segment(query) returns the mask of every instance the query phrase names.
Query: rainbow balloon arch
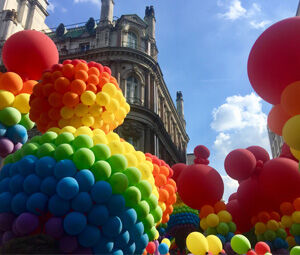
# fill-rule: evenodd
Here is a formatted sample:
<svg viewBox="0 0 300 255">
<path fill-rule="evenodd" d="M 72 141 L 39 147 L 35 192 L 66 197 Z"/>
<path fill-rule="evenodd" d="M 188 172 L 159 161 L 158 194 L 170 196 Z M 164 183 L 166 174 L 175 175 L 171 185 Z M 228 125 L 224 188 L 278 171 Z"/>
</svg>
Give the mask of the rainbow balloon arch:
<svg viewBox="0 0 300 255">
<path fill-rule="evenodd" d="M 3 62 L 8 71 L 0 74 L 0 157 L 5 159 L 0 174 L 0 218 L 1 244 L 3 249 L 17 239 L 37 235 L 47 235 L 57 242 L 61 253 L 108 254 L 156 254 L 191 253 L 195 255 L 216 254 L 300 254 L 300 218 L 300 173 L 298 169 L 300 154 L 299 118 L 300 114 L 300 63 L 300 34 L 300 17 L 294 17 L 274 24 L 258 38 L 250 53 L 248 63 L 248 75 L 252 86 L 261 97 L 274 105 L 268 117 L 268 126 L 275 133 L 284 137 L 285 143 L 280 157 L 271 160 L 267 151 L 258 146 L 234 150 L 227 155 L 224 164 L 227 174 L 240 183 L 237 192 L 231 195 L 227 204 L 222 199 L 224 192 L 224 184 L 219 172 L 209 165 L 210 152 L 203 144 L 194 149 L 195 160 L 193 165 L 177 164 L 171 167 L 156 156 L 138 151 L 113 131 L 123 123 L 130 109 L 116 79 L 112 76 L 110 68 L 99 63 L 75 59 L 58 63 L 59 56 L 55 44 L 45 35 L 36 31 L 22 31 L 11 36 L 4 45 L 2 52 Z M 42 134 L 29 140 L 27 132 L 35 125 Z"/>
</svg>

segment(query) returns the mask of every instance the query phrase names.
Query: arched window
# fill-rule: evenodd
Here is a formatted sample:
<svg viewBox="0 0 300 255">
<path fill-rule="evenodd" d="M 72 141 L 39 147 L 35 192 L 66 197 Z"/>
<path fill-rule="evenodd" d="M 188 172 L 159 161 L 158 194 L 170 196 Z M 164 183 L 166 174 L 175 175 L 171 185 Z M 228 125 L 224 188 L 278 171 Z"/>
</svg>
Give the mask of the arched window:
<svg viewBox="0 0 300 255">
<path fill-rule="evenodd" d="M 127 77 L 126 86 L 126 96 L 127 100 L 131 103 L 137 104 L 141 104 L 140 93 L 140 88 L 139 83 L 136 77 L 132 76 L 131 75 L 128 79 Z"/>
<path fill-rule="evenodd" d="M 136 34 L 132 32 L 128 32 L 128 40 L 127 38 L 128 43 L 128 47 L 135 49 L 137 49 L 137 38 Z"/>
</svg>

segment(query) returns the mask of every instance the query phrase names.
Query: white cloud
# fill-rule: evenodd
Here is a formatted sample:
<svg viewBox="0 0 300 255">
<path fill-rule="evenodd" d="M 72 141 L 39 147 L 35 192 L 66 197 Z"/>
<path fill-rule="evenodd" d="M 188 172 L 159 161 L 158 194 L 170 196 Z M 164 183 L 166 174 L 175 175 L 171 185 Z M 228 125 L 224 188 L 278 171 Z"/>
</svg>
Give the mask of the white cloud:
<svg viewBox="0 0 300 255">
<path fill-rule="evenodd" d="M 229 196 L 237 191 L 239 185 L 237 181 L 231 178 L 227 175 L 221 175 L 222 178 L 224 183 L 224 192 L 223 199 L 226 201 L 228 201 Z"/>
<path fill-rule="evenodd" d="M 269 20 L 264 20 L 260 22 L 254 21 L 254 20 L 250 22 L 250 25 L 255 29 L 263 29 L 272 22 Z"/>
<path fill-rule="evenodd" d="M 56 4 L 52 3 L 54 2 L 49 2 L 49 4 L 47 8 L 48 11 L 53 13 L 56 7 Z"/>
<path fill-rule="evenodd" d="M 238 0 L 232 0 L 230 4 L 226 13 L 222 14 L 220 14 L 220 17 L 231 20 L 235 20 L 246 15 L 247 11 L 242 5 L 240 1 Z M 220 2 L 219 5 L 220 7 Z"/>
<path fill-rule="evenodd" d="M 67 9 L 63 7 L 62 6 L 61 11 L 64 13 L 68 12 L 67 11 Z"/>
<path fill-rule="evenodd" d="M 74 0 L 74 3 L 91 3 L 96 5 L 100 7 L 101 5 L 101 1 L 99 0 Z"/>
</svg>

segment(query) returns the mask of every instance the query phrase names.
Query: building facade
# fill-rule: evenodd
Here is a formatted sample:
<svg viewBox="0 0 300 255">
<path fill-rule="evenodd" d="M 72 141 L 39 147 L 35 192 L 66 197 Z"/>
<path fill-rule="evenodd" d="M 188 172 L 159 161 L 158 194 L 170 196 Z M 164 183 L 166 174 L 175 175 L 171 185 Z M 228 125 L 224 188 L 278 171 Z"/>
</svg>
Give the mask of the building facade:
<svg viewBox="0 0 300 255">
<path fill-rule="evenodd" d="M 274 133 L 268 128 L 268 132 L 270 144 L 271 149 L 273 158 L 279 157 L 280 153 L 281 155 L 281 150 L 284 143 L 282 136 L 280 136 Z"/>
<path fill-rule="evenodd" d="M 123 124 L 116 130 L 119 135 L 134 145 L 136 149 L 154 154 L 165 160 L 169 165 L 178 162 L 186 162 L 186 149 L 189 138 L 186 132 L 185 125 L 182 93 L 177 91 L 176 106 L 175 106 L 164 80 L 162 72 L 157 61 L 158 51 L 156 44 L 155 31 L 156 21 L 153 5 L 146 8 L 144 20 L 136 15 L 123 15 L 117 19 L 113 18 L 114 0 L 102 0 L 101 14 L 100 21 L 90 18 L 86 23 L 70 27 L 60 24 L 55 30 L 47 34 L 56 44 L 60 54 L 60 60 L 71 59 L 82 59 L 99 62 L 110 67 L 113 75 L 117 80 L 128 102 L 131 106 L 131 110 Z"/>
</svg>

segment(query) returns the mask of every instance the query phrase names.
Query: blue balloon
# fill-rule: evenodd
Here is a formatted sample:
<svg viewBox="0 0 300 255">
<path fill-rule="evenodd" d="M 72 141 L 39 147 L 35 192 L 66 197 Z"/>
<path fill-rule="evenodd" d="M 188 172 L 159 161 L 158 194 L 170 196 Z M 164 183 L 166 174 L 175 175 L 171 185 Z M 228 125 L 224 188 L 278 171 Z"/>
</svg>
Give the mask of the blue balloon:
<svg viewBox="0 0 300 255">
<path fill-rule="evenodd" d="M 79 212 L 86 212 L 90 211 L 91 208 L 93 204 L 92 200 L 89 194 L 90 193 L 85 192 L 81 192 L 72 200 L 71 205 L 72 209 Z"/>
<path fill-rule="evenodd" d="M 103 226 L 107 221 L 109 217 L 109 213 L 107 207 L 104 205 L 93 205 L 92 209 L 91 210 L 88 214 L 88 222 L 97 226 Z"/>
<path fill-rule="evenodd" d="M 9 169 L 9 176 L 12 177 L 17 174 L 19 174 L 18 164 L 19 162 L 12 164 L 10 168 Z"/>
<path fill-rule="evenodd" d="M 79 244 L 83 246 L 84 247 L 92 247 L 96 245 L 99 241 L 101 237 L 101 233 L 99 229 L 99 228 L 96 227 L 91 225 L 87 225 L 83 231 L 79 234 L 78 238 Z"/>
<path fill-rule="evenodd" d="M 137 215 L 136 211 L 132 208 L 125 210 L 120 216 L 120 218 L 124 227 L 124 229 L 130 229 L 137 221 Z"/>
<path fill-rule="evenodd" d="M 27 176 L 24 181 L 23 184 L 23 188 L 26 193 L 29 194 L 35 193 L 39 191 L 40 190 L 41 180 L 36 174 L 32 174 L 28 176 Z"/>
<path fill-rule="evenodd" d="M 21 125 L 17 124 L 18 125 L 11 126 L 7 128 L 6 137 L 10 139 L 14 144 L 19 143 L 25 144 L 28 139 L 27 131 L 25 127 Z"/>
<path fill-rule="evenodd" d="M 112 255 L 123 255 L 123 251 L 121 250 L 116 250 L 112 252 Z"/>
<path fill-rule="evenodd" d="M 131 238 L 134 242 L 136 242 L 140 239 L 144 232 L 144 225 L 140 222 L 134 225 L 129 229 L 129 233 Z M 137 243 L 136 244 L 137 246 Z"/>
<path fill-rule="evenodd" d="M 300 236 L 295 236 L 295 240 L 298 245 L 300 244 Z M 277 239 L 276 237 L 275 241 Z"/>
<path fill-rule="evenodd" d="M 134 242 L 130 244 L 124 249 L 124 253 L 128 255 L 134 255 L 136 250 L 136 246 L 135 242 Z"/>
<path fill-rule="evenodd" d="M 23 191 L 23 187 L 24 177 L 19 174 L 18 174 L 14 176 L 10 179 L 9 187 L 12 194 L 15 194 Z"/>
<path fill-rule="evenodd" d="M 9 191 L 10 182 L 11 178 L 9 177 L 7 177 L 3 179 L 0 181 L 0 193 L 7 191 Z"/>
<path fill-rule="evenodd" d="M 53 215 L 58 216 L 62 216 L 66 214 L 70 209 L 70 202 L 61 198 L 56 194 L 49 199 L 49 203 L 48 206 L 49 210 Z"/>
<path fill-rule="evenodd" d="M 27 155 L 20 160 L 18 164 L 18 168 L 21 175 L 25 177 L 29 175 L 34 173 L 35 171 L 36 161 L 37 163 L 38 158 L 32 155 Z"/>
<path fill-rule="evenodd" d="M 121 249 L 121 250 L 125 249 L 130 240 L 130 236 L 128 231 L 123 231 L 115 240 L 115 246 L 117 249 Z"/>
<path fill-rule="evenodd" d="M 91 190 L 91 194 L 93 199 L 96 203 L 103 203 L 108 202 L 112 194 L 112 190 L 111 186 L 108 182 L 104 181 L 97 181 L 93 186 Z"/>
<path fill-rule="evenodd" d="M 13 213 L 17 215 L 19 215 L 27 211 L 27 207 L 26 206 L 28 197 L 26 193 L 22 192 L 21 192 L 17 194 L 13 197 L 11 204 L 11 208 Z"/>
<path fill-rule="evenodd" d="M 136 246 L 137 254 L 142 254 L 144 250 L 149 242 L 149 239 L 147 234 L 143 234 L 140 238 L 136 243 Z"/>
<path fill-rule="evenodd" d="M 8 177 L 10 177 L 10 167 L 14 164 L 9 163 L 5 165 L 4 165 L 1 170 L 0 173 L 0 180 L 2 180 Z"/>
<path fill-rule="evenodd" d="M 7 130 L 6 126 L 1 123 L 0 124 L 0 137 L 6 136 L 5 135 Z"/>
<path fill-rule="evenodd" d="M 96 246 L 93 247 L 93 250 L 94 254 L 106 254 L 111 253 L 114 247 L 114 242 L 110 240 L 105 237 L 101 237 L 100 241 L 98 242 Z"/>
<path fill-rule="evenodd" d="M 66 200 L 68 200 L 72 199 L 78 194 L 79 190 L 79 186 L 75 178 L 71 177 L 63 177 L 58 183 L 56 187 L 57 194 L 62 198 Z"/>
<path fill-rule="evenodd" d="M 84 169 L 85 170 L 80 170 L 80 171 L 76 173 L 75 178 L 77 181 L 79 185 L 79 190 L 83 192 L 89 192 L 94 184 L 95 182 L 94 176 L 92 172 L 90 170 Z"/>
<path fill-rule="evenodd" d="M 4 192 L 0 194 L 0 213 L 6 212 L 10 212 L 11 210 L 11 202 L 13 198 L 13 195 L 9 192 Z"/>
<path fill-rule="evenodd" d="M 26 205 L 28 211 L 33 213 L 37 215 L 41 215 L 42 213 L 46 211 L 47 207 L 48 197 L 44 194 L 39 192 L 31 195 L 28 199 Z"/>
<path fill-rule="evenodd" d="M 123 196 L 121 195 L 112 195 L 109 201 L 107 206 L 110 213 L 110 215 L 117 216 L 121 214 L 125 209 L 125 200 Z"/>
<path fill-rule="evenodd" d="M 40 189 L 41 191 L 42 192 L 47 195 L 50 196 L 54 195 L 56 192 L 56 188 L 57 182 L 56 178 L 52 177 L 54 176 L 48 176 L 50 177 L 46 177 L 41 183 Z"/>
<path fill-rule="evenodd" d="M 270 241 L 265 241 L 265 243 L 267 243 L 271 250 L 274 248 L 273 243 Z"/>
<path fill-rule="evenodd" d="M 111 216 L 103 226 L 102 230 L 104 235 L 109 238 L 114 238 L 118 236 L 121 233 L 122 229 L 122 223 L 119 217 L 115 216 Z"/>
<path fill-rule="evenodd" d="M 72 212 L 68 214 L 67 214 L 65 218 L 64 219 L 64 230 L 65 230 L 67 234 L 72 235 L 72 236 L 80 234 L 84 229 L 86 227 L 87 221 L 87 220 L 84 214 L 77 212 Z M 74 224 L 75 223 L 77 224 Z"/>
<path fill-rule="evenodd" d="M 54 168 L 56 164 L 56 160 L 54 158 L 47 156 L 40 158 L 36 163 L 35 171 L 38 176 L 42 178 L 45 178 L 49 176 L 53 176 Z"/>
<path fill-rule="evenodd" d="M 289 246 L 287 241 L 285 239 L 283 242 L 283 247 L 284 249 L 288 249 Z"/>
<path fill-rule="evenodd" d="M 227 242 L 231 241 L 232 237 L 233 239 L 234 233 L 230 232 L 229 231 L 226 237 L 226 241 L 229 241 Z"/>
<path fill-rule="evenodd" d="M 74 177 L 76 173 L 77 170 L 75 165 L 73 161 L 66 159 L 59 161 L 55 166 L 54 170 L 54 174 L 57 179 L 61 179 L 65 177 Z"/>
<path fill-rule="evenodd" d="M 160 253 L 161 254 L 163 255 L 168 253 L 169 252 L 169 248 L 167 244 L 165 243 L 161 243 L 160 245 L 159 243 L 158 250 Z"/>
<path fill-rule="evenodd" d="M 223 245 L 226 243 L 226 239 L 223 235 L 219 234 L 215 235 L 220 239 Z"/>
</svg>

